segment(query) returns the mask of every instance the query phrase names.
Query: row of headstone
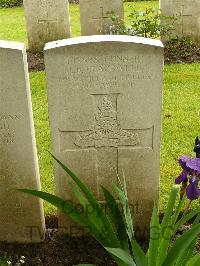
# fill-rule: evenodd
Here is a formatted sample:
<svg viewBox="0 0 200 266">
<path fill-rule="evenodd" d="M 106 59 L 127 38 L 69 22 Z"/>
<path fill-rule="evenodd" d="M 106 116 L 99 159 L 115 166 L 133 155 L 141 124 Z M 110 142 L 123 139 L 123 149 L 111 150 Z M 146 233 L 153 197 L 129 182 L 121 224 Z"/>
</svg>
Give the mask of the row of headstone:
<svg viewBox="0 0 200 266">
<path fill-rule="evenodd" d="M 45 48 L 45 57 L 52 149 L 53 153 L 73 170 L 93 191 L 99 201 L 103 203 L 103 196 L 100 188 L 102 184 L 111 191 L 113 182 L 117 184 L 117 177 L 124 175 L 127 183 L 128 193 L 135 225 L 143 229 L 148 226 L 154 202 L 158 200 L 159 182 L 160 142 L 162 99 L 163 47 L 161 41 L 127 36 L 103 36 L 82 37 L 48 43 Z M 1 150 L 0 167 L 0 221 L 0 240 L 12 242 L 38 242 L 42 240 L 44 231 L 44 215 L 41 201 L 29 195 L 19 193 L 13 189 L 22 188 L 40 189 L 39 175 L 31 103 L 25 47 L 22 43 L 0 42 L 0 57 L 4 64 L 0 64 L 0 92 L 1 96 L 0 119 L 0 146 Z M 56 194 L 67 200 L 75 200 L 67 185 L 66 174 L 55 163 Z M 59 228 L 73 234 L 74 225 L 66 216 L 59 213 Z"/>
<path fill-rule="evenodd" d="M 67 0 L 56 0 L 58 1 L 50 0 L 24 0 L 24 5 L 26 18 L 27 32 L 29 43 L 29 49 L 34 52 L 42 50 L 47 42 L 64 39 L 70 37 L 70 26 L 69 5 Z M 164 16 L 171 17 L 171 21 L 170 19 L 162 19 L 161 24 L 166 25 L 172 24 L 174 28 L 169 37 L 180 36 L 189 36 L 199 43 L 200 39 L 200 22 L 199 24 L 200 17 L 199 13 L 200 7 L 200 0 L 160 0 L 160 8 Z M 80 0 L 80 6 L 81 32 L 83 36 L 92 35 L 103 34 L 112 23 L 111 17 L 114 13 L 119 19 L 124 19 L 123 0 Z M 167 40 L 169 38 L 163 38 L 163 40 Z M 175 20 L 172 17 L 175 17 Z"/>
<path fill-rule="evenodd" d="M 29 49 L 34 52 L 41 51 L 44 47 L 47 42 L 64 39 L 70 37 L 70 25 L 69 4 L 67 0 L 33 0 L 23 0 L 24 4 L 26 21 L 27 32 L 29 44 Z M 81 29 L 82 35 L 90 35 L 103 34 L 105 31 L 112 23 L 111 17 L 113 13 L 121 19 L 123 19 L 124 12 L 123 11 L 123 0 L 95 0 L 80 0 L 80 7 Z"/>
</svg>

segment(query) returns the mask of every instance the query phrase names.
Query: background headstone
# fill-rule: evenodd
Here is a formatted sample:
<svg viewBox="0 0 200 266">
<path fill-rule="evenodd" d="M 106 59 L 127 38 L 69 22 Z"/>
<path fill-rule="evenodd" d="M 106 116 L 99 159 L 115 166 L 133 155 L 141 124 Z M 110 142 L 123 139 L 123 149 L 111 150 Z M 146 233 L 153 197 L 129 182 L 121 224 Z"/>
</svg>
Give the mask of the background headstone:
<svg viewBox="0 0 200 266">
<path fill-rule="evenodd" d="M 70 26 L 69 9 L 69 5 L 67 0 L 24 0 L 24 4 L 26 20 L 26 25 L 29 44 L 29 49 L 32 51 L 39 51 L 43 49 L 46 43 L 51 41 L 65 39 L 70 37 Z"/>
<path fill-rule="evenodd" d="M 16 189 L 26 188 L 40 190 L 40 185 L 39 172 L 34 131 L 30 91 L 25 45 L 13 42 L 0 41 L 0 59 L 2 63 L 0 63 L 0 241 L 27 243 L 41 242 L 44 237 L 44 232 L 45 228 L 42 201 L 35 197 L 21 193 L 16 191 Z"/>
<path fill-rule="evenodd" d="M 46 67 L 50 122 L 53 153 L 67 165 L 88 184 L 101 203 L 103 198 L 100 186 L 104 185 L 111 191 L 112 182 L 117 182 L 117 175 L 126 177 L 129 198 L 134 218 L 134 223 L 142 228 L 148 227 L 153 205 L 158 197 L 159 186 L 160 144 L 162 97 L 163 59 L 163 49 L 161 41 L 128 36 L 100 36 L 82 37 L 50 43 L 45 46 L 45 61 Z M 74 199 L 67 184 L 66 175 L 59 166 L 55 164 L 56 191 L 58 195 L 66 199 Z M 71 232 L 74 228 L 70 228 L 70 222 L 65 215 L 59 214 L 59 226 Z"/>
<path fill-rule="evenodd" d="M 178 36 L 188 36 L 192 37 L 192 39 L 198 42 L 200 41 L 200 1 L 198 0 L 160 0 L 160 8 L 164 16 L 174 16 L 178 19 L 175 20 L 174 26 L 175 30 L 171 33 L 171 37 Z M 165 24 L 172 24 L 174 20 L 166 19 L 162 19 L 162 23 Z"/>
<path fill-rule="evenodd" d="M 123 19 L 124 15 L 123 4 L 123 0 L 95 0 L 97 1 L 91 0 L 80 0 L 80 9 L 81 29 L 82 35 L 92 35 L 103 34 L 106 32 L 104 31 L 108 29 L 108 26 L 112 24 L 112 22 L 110 18 L 112 16 L 111 12 L 114 12 L 115 15 L 121 19 Z"/>
</svg>

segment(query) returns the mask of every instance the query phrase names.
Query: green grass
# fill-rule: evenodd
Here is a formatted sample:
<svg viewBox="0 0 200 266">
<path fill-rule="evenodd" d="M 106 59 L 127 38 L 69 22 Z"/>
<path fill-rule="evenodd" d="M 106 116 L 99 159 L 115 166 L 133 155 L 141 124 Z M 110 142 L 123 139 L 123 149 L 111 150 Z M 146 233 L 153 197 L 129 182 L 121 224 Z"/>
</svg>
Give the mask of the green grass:
<svg viewBox="0 0 200 266">
<path fill-rule="evenodd" d="M 161 190 L 160 205 L 163 210 L 166 203 L 168 194 L 175 177 L 179 174 L 180 169 L 177 163 L 177 158 L 183 154 L 194 155 L 192 151 L 195 137 L 199 134 L 200 124 L 200 106 L 199 102 L 200 80 L 200 64 L 180 65 L 176 64 L 176 65 L 165 66 L 164 90 L 163 105 L 163 124 L 162 141 L 161 178 Z M 33 108 L 35 121 L 36 133 L 40 166 L 40 171 L 43 189 L 46 191 L 53 192 L 54 188 L 54 183 L 52 169 L 51 159 L 46 150 L 50 149 L 49 124 L 48 126 L 47 99 L 45 85 L 45 79 L 44 72 L 39 72 L 30 74 Z M 50 213 L 53 209 L 49 205 L 45 205 L 46 213 Z"/>
<path fill-rule="evenodd" d="M 28 44 L 26 34 L 24 11 L 25 10 L 21 7 L 18 7 L 14 8 L 1 8 L 0 11 L 0 39 L 5 40 L 10 40 L 14 41 L 25 42 L 27 46 Z M 72 4 L 71 3 L 70 8 L 71 28 L 72 36 L 79 36 L 81 31 L 80 26 L 80 24 L 79 5 Z M 135 9 L 140 10 L 144 10 L 146 6 L 147 7 L 158 7 L 158 2 L 156 1 L 146 1 L 142 2 L 130 3 L 125 3 L 125 15 L 126 21 L 131 10 Z"/>
<path fill-rule="evenodd" d="M 179 174 L 180 169 L 177 164 L 177 158 L 183 154 L 193 155 L 192 149 L 195 136 L 199 135 L 200 123 L 200 106 L 199 102 L 200 80 L 200 64 L 178 65 L 165 66 L 164 92 L 163 121 L 162 147 L 161 174 L 161 190 L 160 205 L 163 209 L 167 200 L 168 193 L 174 180 L 175 176 Z M 47 152 L 50 148 L 50 137 L 48 120 L 46 88 L 44 72 L 30 73 L 34 117 L 35 123 L 38 151 L 42 184 L 43 190 L 50 192 L 54 192 L 54 183 L 51 158 Z M 13 8 L 11 9 L 0 9 L 0 39 L 27 42 L 25 26 L 25 22 L 23 8 Z M 80 35 L 79 5 L 70 5 L 71 25 L 73 36 Z M 125 17 L 127 23 L 129 14 L 133 9 L 142 10 L 147 6 L 158 7 L 158 1 L 153 2 L 125 3 Z M 45 209 L 47 215 L 55 209 L 45 203 Z"/>
</svg>

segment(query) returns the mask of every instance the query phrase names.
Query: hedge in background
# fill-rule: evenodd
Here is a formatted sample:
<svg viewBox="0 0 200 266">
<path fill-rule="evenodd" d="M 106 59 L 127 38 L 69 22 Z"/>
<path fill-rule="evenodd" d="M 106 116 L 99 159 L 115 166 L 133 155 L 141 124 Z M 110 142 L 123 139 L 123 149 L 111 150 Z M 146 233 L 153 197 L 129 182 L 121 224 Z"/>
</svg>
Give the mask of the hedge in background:
<svg viewBox="0 0 200 266">
<path fill-rule="evenodd" d="M 22 6 L 23 2 L 23 0 L 0 0 L 0 7 L 11 7 L 18 6 Z"/>
</svg>

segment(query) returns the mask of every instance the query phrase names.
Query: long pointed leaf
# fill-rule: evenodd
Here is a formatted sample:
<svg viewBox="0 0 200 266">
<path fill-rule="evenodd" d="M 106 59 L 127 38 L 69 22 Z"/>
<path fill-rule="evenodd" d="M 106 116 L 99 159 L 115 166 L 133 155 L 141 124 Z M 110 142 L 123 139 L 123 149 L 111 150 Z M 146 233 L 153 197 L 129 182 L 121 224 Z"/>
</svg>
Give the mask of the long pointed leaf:
<svg viewBox="0 0 200 266">
<path fill-rule="evenodd" d="M 163 266 L 169 266 L 174 265 L 175 261 L 176 263 L 177 257 L 179 260 L 179 256 L 180 254 L 184 254 L 182 250 L 186 250 L 195 238 L 200 232 L 200 225 L 198 224 L 194 226 L 180 237 L 178 239 L 172 247 L 167 256 L 164 262 L 163 261 Z"/>
<path fill-rule="evenodd" d="M 84 209 L 84 213 L 87 218 L 90 222 L 91 226 L 90 231 L 91 229 L 91 235 L 93 231 L 95 232 L 96 240 L 100 242 L 103 246 L 105 246 L 109 245 L 109 238 L 104 235 L 105 233 L 102 229 L 101 223 L 101 218 L 98 213 L 97 213 L 95 208 L 93 208 L 90 210 L 88 210 L 88 207 L 91 207 L 88 200 L 87 199 L 83 194 L 78 187 L 74 185 L 69 182 L 69 184 L 74 194 L 78 200 L 81 205 L 82 205 Z"/>
<path fill-rule="evenodd" d="M 154 207 L 151 219 L 150 228 L 150 241 L 148 253 L 148 266 L 155 266 L 156 264 L 157 257 L 159 245 L 159 237 L 160 233 L 158 211 L 157 213 L 157 209 L 154 205 Z"/>
<path fill-rule="evenodd" d="M 74 206 L 71 202 L 65 201 L 62 199 L 56 196 L 45 192 L 33 190 L 25 189 L 18 189 L 18 191 L 33 195 L 34 196 L 38 197 L 50 203 L 68 215 L 75 221 L 81 225 L 85 227 L 90 227 L 90 223 L 89 223 L 87 218 L 82 215 L 79 209 Z"/>
<path fill-rule="evenodd" d="M 192 259 L 190 259 L 186 265 L 187 266 L 199 266 L 200 264 L 200 254 L 196 254 Z"/>
<path fill-rule="evenodd" d="M 135 239 L 133 239 L 131 245 L 132 245 L 132 249 L 134 258 L 135 261 L 137 266 L 146 266 L 147 264 L 147 258 L 144 252 L 138 243 Z"/>
<path fill-rule="evenodd" d="M 127 264 L 127 266 L 136 266 L 135 262 L 134 262 L 132 257 L 131 257 L 129 253 L 128 253 L 122 249 L 116 248 L 111 248 L 105 247 L 105 248 L 110 254 L 115 256 L 116 257 L 117 257 L 123 262 Z"/>
<path fill-rule="evenodd" d="M 125 220 L 126 221 L 127 233 L 129 237 L 130 241 L 131 242 L 134 237 L 133 223 L 132 220 L 131 212 L 129 206 L 128 200 L 127 200 L 126 196 L 122 190 L 114 184 L 113 185 L 113 186 L 118 196 L 123 208 Z"/>
<path fill-rule="evenodd" d="M 177 220 L 182 209 L 184 205 L 186 200 L 186 197 L 185 194 L 183 198 L 179 200 L 179 203 L 177 207 L 175 212 L 174 213 L 172 219 L 172 221 L 173 227 L 175 223 L 176 225 Z"/>
<path fill-rule="evenodd" d="M 161 231 L 161 236 L 162 238 L 162 233 L 165 229 L 167 227 L 170 225 L 171 227 L 172 214 L 175 204 L 178 193 L 180 189 L 180 187 L 176 185 L 174 185 L 171 191 L 168 202 L 166 212 L 165 210 L 165 214 L 162 221 L 160 229 Z"/>
<path fill-rule="evenodd" d="M 88 200 L 90 202 L 91 206 L 95 207 L 97 211 L 101 217 L 102 225 L 102 230 L 104 230 L 104 235 L 106 234 L 107 236 L 110 240 L 110 246 L 115 247 L 119 247 L 119 243 L 112 226 L 104 211 L 100 206 L 92 192 L 73 172 L 66 166 L 60 161 L 52 154 L 50 153 L 55 160 L 63 169 L 74 181 L 80 189 L 84 194 Z"/>
<path fill-rule="evenodd" d="M 185 264 L 192 258 L 194 251 L 198 238 L 198 236 L 196 236 L 189 246 L 185 251 L 184 262 Z M 200 213 L 198 213 L 197 217 L 196 217 L 194 222 L 193 223 L 192 227 L 196 225 L 197 224 L 199 224 L 200 220 Z"/>
<path fill-rule="evenodd" d="M 175 234 L 180 227 L 186 223 L 195 216 L 199 213 L 200 213 L 200 208 L 198 208 L 194 210 L 189 213 L 181 218 L 174 226 L 173 230 L 173 234 Z"/>
<path fill-rule="evenodd" d="M 40 198 L 50 203 L 59 209 L 66 214 L 77 223 L 85 228 L 85 230 L 89 232 L 100 244 L 104 246 L 107 242 L 107 239 L 102 238 L 102 234 L 94 224 L 89 220 L 87 216 L 86 216 L 73 204 L 71 202 L 65 201 L 58 197 L 45 192 L 38 191 L 25 189 L 19 189 L 17 190 Z"/>
<path fill-rule="evenodd" d="M 121 244 L 121 248 L 126 249 L 124 250 L 129 250 L 129 246 L 126 231 L 126 227 L 124 223 L 124 220 L 120 211 L 118 205 L 116 201 L 112 195 L 106 188 L 102 186 L 103 194 L 104 192 L 104 197 L 106 201 L 106 204 L 108 208 L 110 218 L 116 229 L 117 233 L 119 239 Z"/>
</svg>

